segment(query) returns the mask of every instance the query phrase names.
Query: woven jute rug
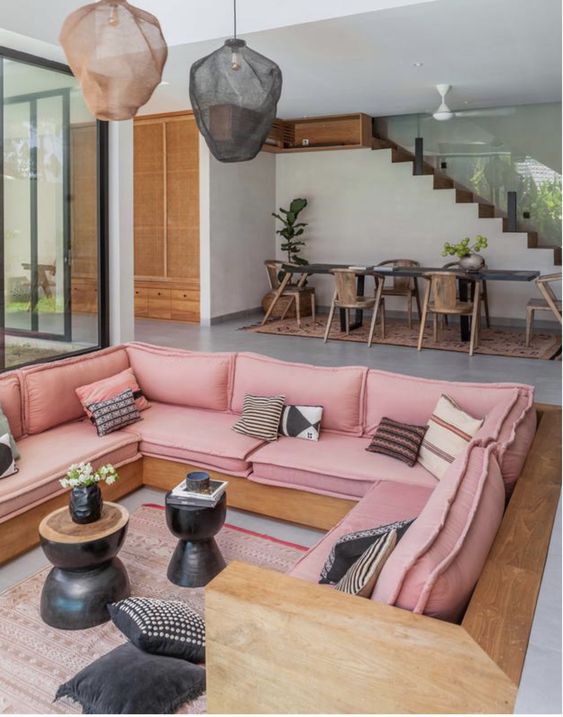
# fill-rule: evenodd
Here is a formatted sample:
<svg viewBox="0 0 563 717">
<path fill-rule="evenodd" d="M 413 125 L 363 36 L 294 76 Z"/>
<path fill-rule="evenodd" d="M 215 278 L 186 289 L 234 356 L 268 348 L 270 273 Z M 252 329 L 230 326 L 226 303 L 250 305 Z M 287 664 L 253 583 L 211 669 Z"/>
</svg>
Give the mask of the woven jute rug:
<svg viewBox="0 0 563 717">
<path fill-rule="evenodd" d="M 525 344 L 525 334 L 523 330 L 503 328 L 488 328 L 481 327 L 478 347 L 474 352 L 478 354 L 548 360 L 556 358 L 561 353 L 561 335 L 547 332 L 534 332 L 529 348 Z M 310 317 L 303 318 L 301 328 L 298 327 L 295 319 L 276 320 L 269 322 L 263 326 L 259 324 L 242 328 L 248 332 L 322 339 L 325 331 L 327 317 L 320 316 L 314 324 Z M 406 321 L 392 319 L 386 321 L 385 338 L 381 338 L 379 319 L 372 346 L 382 344 L 417 348 L 419 327 L 417 322 L 413 320 L 413 328 L 409 329 Z M 423 349 L 433 349 L 469 353 L 469 342 L 461 342 L 458 324 L 444 327 L 439 330 L 438 341 L 434 342 L 430 322 L 425 332 Z M 340 331 L 339 318 L 334 319 L 329 336 L 329 340 L 348 341 L 367 344 L 370 319 L 369 315 L 361 328 L 353 330 L 347 335 Z"/>
<path fill-rule="evenodd" d="M 109 622 L 98 627 L 77 631 L 56 630 L 43 623 L 39 614 L 40 593 L 49 567 L 4 592 L 0 596 L 0 714 L 41 713 L 81 713 L 81 707 L 67 698 L 52 703 L 58 686 L 98 658 L 124 642 L 126 638 Z M 166 569 L 177 540 L 167 530 L 163 508 L 147 504 L 132 514 L 125 543 L 119 555 L 128 570 L 133 595 L 183 600 L 200 614 L 204 615 L 204 589 L 188 589 L 175 586 L 167 580 Z M 304 552 L 305 548 L 231 526 L 225 526 L 216 539 L 226 561 L 238 560 L 282 572 L 287 571 Z M 201 714 L 206 712 L 206 700 L 203 696 L 179 709 L 180 713 Z"/>
</svg>

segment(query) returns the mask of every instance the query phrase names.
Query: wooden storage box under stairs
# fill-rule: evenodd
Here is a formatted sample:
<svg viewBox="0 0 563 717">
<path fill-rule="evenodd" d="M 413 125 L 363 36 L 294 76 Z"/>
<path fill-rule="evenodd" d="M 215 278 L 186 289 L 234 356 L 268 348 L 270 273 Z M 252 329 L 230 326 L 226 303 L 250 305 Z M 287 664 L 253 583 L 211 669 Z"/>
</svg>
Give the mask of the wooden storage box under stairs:
<svg viewBox="0 0 563 717">
<path fill-rule="evenodd" d="M 368 115 L 361 113 L 354 114 L 284 120 L 276 119 L 273 124 L 272 129 L 263 147 L 264 151 L 278 153 L 316 151 L 335 149 L 353 149 L 371 147 L 372 135 L 372 118 Z"/>
</svg>

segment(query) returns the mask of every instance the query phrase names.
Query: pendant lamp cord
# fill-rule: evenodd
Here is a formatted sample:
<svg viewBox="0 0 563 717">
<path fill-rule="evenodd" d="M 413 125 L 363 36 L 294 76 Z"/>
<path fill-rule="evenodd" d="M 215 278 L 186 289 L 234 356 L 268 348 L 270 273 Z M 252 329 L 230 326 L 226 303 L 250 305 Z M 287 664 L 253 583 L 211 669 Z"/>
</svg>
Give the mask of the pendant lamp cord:
<svg viewBox="0 0 563 717">
<path fill-rule="evenodd" d="M 236 41 L 237 37 L 237 0 L 233 0 L 233 5 L 234 25 L 234 38 Z"/>
</svg>

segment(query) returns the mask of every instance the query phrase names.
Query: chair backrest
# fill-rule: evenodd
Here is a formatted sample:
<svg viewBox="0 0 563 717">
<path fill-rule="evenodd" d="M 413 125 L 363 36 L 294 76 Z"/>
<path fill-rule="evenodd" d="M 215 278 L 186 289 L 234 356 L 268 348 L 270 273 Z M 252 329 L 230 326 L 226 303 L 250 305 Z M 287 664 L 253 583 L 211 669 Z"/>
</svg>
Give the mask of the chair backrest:
<svg viewBox="0 0 563 717">
<path fill-rule="evenodd" d="M 417 267 L 421 265 L 419 261 L 408 259 L 393 259 L 391 260 L 386 260 L 379 263 L 378 266 L 408 267 Z M 393 277 L 393 288 L 403 290 L 413 288 L 414 284 L 414 279 L 411 277 L 398 277 Z"/>
<path fill-rule="evenodd" d="M 563 323 L 562 313 L 560 307 L 560 301 L 557 297 L 551 285 L 558 282 L 561 282 L 563 276 L 559 273 L 540 276 L 535 281 L 536 285 L 554 314 L 559 321 Z"/>
<path fill-rule="evenodd" d="M 278 276 L 282 266 L 282 262 L 274 260 L 266 260 L 264 264 L 266 268 L 269 282 L 270 286 L 273 291 L 278 290 L 280 283 Z"/>
<path fill-rule="evenodd" d="M 434 308 L 439 311 L 444 310 L 450 311 L 456 308 L 457 300 L 457 275 L 451 272 L 433 272 L 424 276 L 431 281 L 430 285 L 431 297 L 434 303 Z"/>
<path fill-rule="evenodd" d="M 335 283 L 336 297 L 338 301 L 344 304 L 353 304 L 357 303 L 357 293 L 356 274 L 353 270 L 337 268 L 330 271 L 334 275 Z"/>
</svg>

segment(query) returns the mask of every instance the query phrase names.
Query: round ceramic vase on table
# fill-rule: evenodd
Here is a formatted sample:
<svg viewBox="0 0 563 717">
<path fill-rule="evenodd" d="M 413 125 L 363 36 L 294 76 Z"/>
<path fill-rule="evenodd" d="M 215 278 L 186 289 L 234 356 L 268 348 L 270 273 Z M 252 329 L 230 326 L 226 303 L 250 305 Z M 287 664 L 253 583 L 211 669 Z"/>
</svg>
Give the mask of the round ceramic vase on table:
<svg viewBox="0 0 563 717">
<path fill-rule="evenodd" d="M 67 507 L 58 510 L 45 517 L 39 527 L 41 546 L 45 554 L 54 567 L 47 576 L 42 590 L 40 607 L 41 617 L 49 626 L 69 630 L 84 629 L 104 623 L 110 619 L 107 605 L 130 596 L 129 578 L 123 563 L 116 557 L 123 544 L 128 527 L 129 515 L 126 509 L 114 503 L 104 503 L 100 520 L 86 524 L 74 523 Z"/>
</svg>

